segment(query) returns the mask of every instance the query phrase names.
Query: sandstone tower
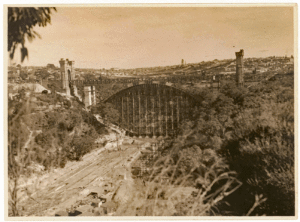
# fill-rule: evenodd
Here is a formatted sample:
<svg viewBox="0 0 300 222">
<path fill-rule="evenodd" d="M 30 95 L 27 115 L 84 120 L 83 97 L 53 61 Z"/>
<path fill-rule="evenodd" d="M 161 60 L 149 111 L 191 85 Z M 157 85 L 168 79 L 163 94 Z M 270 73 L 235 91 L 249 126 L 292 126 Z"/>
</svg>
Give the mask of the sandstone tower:
<svg viewBox="0 0 300 222">
<path fill-rule="evenodd" d="M 75 62 L 73 61 L 69 61 L 68 59 L 64 60 L 63 58 L 58 62 L 60 63 L 61 75 L 62 87 L 66 92 L 67 95 L 71 95 L 71 86 L 70 81 L 75 79 L 75 73 L 74 66 Z"/>
<path fill-rule="evenodd" d="M 235 53 L 236 55 L 236 80 L 237 86 L 242 87 L 244 86 L 244 80 L 243 65 L 243 61 L 244 51 L 242 48 L 240 51 Z"/>
</svg>

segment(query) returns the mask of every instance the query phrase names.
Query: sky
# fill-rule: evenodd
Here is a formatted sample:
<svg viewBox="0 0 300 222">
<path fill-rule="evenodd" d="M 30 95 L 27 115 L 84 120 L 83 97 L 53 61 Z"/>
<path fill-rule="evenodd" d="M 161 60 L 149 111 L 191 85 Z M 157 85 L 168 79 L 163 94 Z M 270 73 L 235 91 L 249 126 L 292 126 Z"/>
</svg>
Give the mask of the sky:
<svg viewBox="0 0 300 222">
<path fill-rule="evenodd" d="M 88 7 L 57 7 L 57 11 L 51 15 L 51 24 L 44 27 L 35 27 L 35 30 L 43 37 L 26 43 L 29 53 L 29 59 L 23 62 L 22 66 L 46 66 L 49 62 L 58 66 L 60 58 L 75 60 L 75 68 L 94 68 L 98 69 L 105 68 L 131 68 L 163 66 L 180 64 L 182 58 L 188 63 L 195 63 L 217 59 L 234 59 L 237 51 L 244 49 L 246 57 L 289 56 L 294 54 L 294 34 L 293 7 Z M 20 54 L 18 49 L 14 61 L 20 63 Z"/>
</svg>

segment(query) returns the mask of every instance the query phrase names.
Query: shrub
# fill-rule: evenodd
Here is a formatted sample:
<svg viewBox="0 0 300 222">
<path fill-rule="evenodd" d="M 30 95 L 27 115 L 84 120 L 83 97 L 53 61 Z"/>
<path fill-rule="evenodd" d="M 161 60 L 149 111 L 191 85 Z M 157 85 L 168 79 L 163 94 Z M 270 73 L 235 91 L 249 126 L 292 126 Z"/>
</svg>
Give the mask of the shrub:
<svg viewBox="0 0 300 222">
<path fill-rule="evenodd" d="M 176 152 L 187 152 L 185 157 L 187 164 L 182 166 L 183 172 L 195 165 L 194 157 L 188 152 L 194 152 L 196 157 L 201 155 L 195 151 L 184 149 L 197 145 L 202 151 L 211 150 L 224 159 L 224 163 L 228 164 L 230 170 L 237 172 L 237 179 L 244 183 L 241 188 L 225 199 L 232 207 L 222 204 L 219 208 L 221 215 L 227 215 L 228 210 L 230 215 L 258 215 L 289 216 L 295 214 L 294 154 L 294 109 L 293 78 L 287 76 L 279 80 L 259 84 L 249 89 L 239 88 L 229 84 L 222 87 L 221 91 L 212 97 L 211 92 L 203 91 L 197 92 L 202 101 L 200 107 L 196 107 L 194 114 L 194 120 L 181 125 L 179 138 L 170 143 L 177 147 Z M 261 204 L 252 209 L 254 201 Z"/>
<path fill-rule="evenodd" d="M 203 151 L 197 146 L 194 146 L 183 149 L 181 153 L 173 152 L 173 148 L 163 156 L 153 161 L 151 166 L 152 171 L 144 186 L 140 189 L 133 187 L 134 191 L 134 195 L 127 201 L 127 204 L 119 207 L 116 215 L 161 216 L 206 216 L 218 214 L 216 208 L 223 200 L 227 196 L 231 195 L 235 190 L 239 188 L 241 184 L 236 178 L 234 172 L 229 171 L 227 165 L 218 157 L 214 151 L 208 149 Z M 138 183 L 139 179 L 134 182 Z"/>
<path fill-rule="evenodd" d="M 238 172 L 239 178 L 244 184 L 244 191 L 249 194 L 243 201 L 248 201 L 248 207 L 251 203 L 250 198 L 250 194 L 261 193 L 267 198 L 267 201 L 253 213 L 272 215 L 276 216 L 281 215 L 289 216 L 295 214 L 294 165 L 294 136 L 293 127 L 289 126 L 287 127 L 281 122 L 279 116 L 273 116 L 275 121 L 280 121 L 276 123 L 272 123 L 272 113 L 268 113 L 268 118 L 263 121 L 260 117 L 253 118 L 247 125 L 242 122 L 235 123 L 235 130 L 232 135 L 232 138 L 224 143 L 221 150 L 226 157 L 232 170 Z"/>
</svg>

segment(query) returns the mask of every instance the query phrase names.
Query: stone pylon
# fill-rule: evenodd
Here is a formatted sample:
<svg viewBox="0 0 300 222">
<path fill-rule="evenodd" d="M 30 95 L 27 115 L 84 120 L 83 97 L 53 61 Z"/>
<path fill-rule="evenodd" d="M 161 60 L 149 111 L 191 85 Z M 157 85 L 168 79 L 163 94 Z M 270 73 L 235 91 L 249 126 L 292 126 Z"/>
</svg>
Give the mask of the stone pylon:
<svg viewBox="0 0 300 222">
<path fill-rule="evenodd" d="M 236 82 L 237 86 L 242 87 L 244 86 L 244 80 L 243 65 L 243 61 L 244 51 L 242 48 L 240 51 L 235 53 L 236 55 Z"/>
<path fill-rule="evenodd" d="M 74 80 L 75 78 L 75 73 L 74 66 L 75 62 L 73 61 L 69 61 L 68 59 L 64 60 L 63 58 L 59 61 L 60 65 L 61 77 L 62 87 L 66 92 L 67 95 L 69 95 L 71 94 L 70 85 L 70 81 Z"/>
<path fill-rule="evenodd" d="M 92 105 L 92 99 L 91 90 L 91 86 L 84 86 L 84 101 L 85 107 L 87 107 Z"/>
</svg>

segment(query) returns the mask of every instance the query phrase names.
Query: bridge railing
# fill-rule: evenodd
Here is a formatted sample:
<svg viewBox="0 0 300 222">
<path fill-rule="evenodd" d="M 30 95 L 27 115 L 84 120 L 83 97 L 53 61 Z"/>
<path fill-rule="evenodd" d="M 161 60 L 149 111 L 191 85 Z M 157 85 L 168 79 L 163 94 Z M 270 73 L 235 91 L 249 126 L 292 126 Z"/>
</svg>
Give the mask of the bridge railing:
<svg viewBox="0 0 300 222">
<path fill-rule="evenodd" d="M 151 78 L 147 77 L 139 78 L 113 79 L 109 79 L 89 80 L 73 80 L 72 83 L 78 85 L 94 85 L 103 84 L 122 83 L 131 83 L 138 84 L 139 82 L 152 83 L 153 81 L 158 82 L 163 82 L 182 83 L 194 81 L 198 81 L 211 79 L 210 75 L 209 77 L 198 76 L 192 75 L 194 76 L 176 77 L 165 77 Z"/>
<path fill-rule="evenodd" d="M 156 82 L 167 83 L 165 82 L 178 83 L 196 82 L 203 81 L 212 81 L 214 75 L 216 78 L 216 80 L 225 78 L 234 80 L 237 76 L 233 74 L 229 76 L 224 76 L 218 73 L 206 73 L 196 74 L 195 73 L 191 74 L 174 76 L 155 77 L 145 76 L 140 77 L 120 78 L 106 78 L 94 80 L 72 80 L 72 83 L 76 85 L 96 85 L 107 84 L 118 83 L 123 84 L 132 83 L 135 85 L 140 83 L 141 82 L 145 82 L 146 84 L 150 84 L 155 81 Z M 253 74 L 245 73 L 244 78 L 245 76 L 245 82 L 248 81 L 259 81 L 265 78 L 263 73 L 259 74 Z M 211 68 L 215 68 L 217 67 L 213 67 Z"/>
</svg>

